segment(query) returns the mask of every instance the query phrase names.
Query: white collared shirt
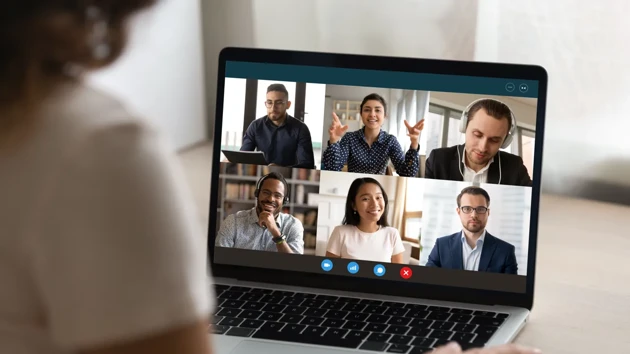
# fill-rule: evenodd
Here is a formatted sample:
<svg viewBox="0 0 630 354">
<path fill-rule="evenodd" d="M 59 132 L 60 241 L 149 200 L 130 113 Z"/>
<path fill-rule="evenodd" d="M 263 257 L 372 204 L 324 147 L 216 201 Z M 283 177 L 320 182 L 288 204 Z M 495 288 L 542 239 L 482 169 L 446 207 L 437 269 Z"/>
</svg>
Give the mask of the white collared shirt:
<svg viewBox="0 0 630 354">
<path fill-rule="evenodd" d="M 465 149 L 462 155 L 462 162 L 464 166 L 464 178 L 463 176 L 465 182 L 469 182 L 481 184 L 482 183 L 487 183 L 488 176 L 488 172 L 490 164 L 494 162 L 494 158 L 493 156 L 487 165 L 477 172 L 467 166 L 465 158 L 466 156 Z"/>
<path fill-rule="evenodd" d="M 483 245 L 485 239 L 486 231 L 484 231 L 476 243 L 475 248 L 471 248 L 466 239 L 464 231 L 462 231 L 461 236 L 462 247 L 463 265 L 465 270 L 478 271 Z"/>
</svg>

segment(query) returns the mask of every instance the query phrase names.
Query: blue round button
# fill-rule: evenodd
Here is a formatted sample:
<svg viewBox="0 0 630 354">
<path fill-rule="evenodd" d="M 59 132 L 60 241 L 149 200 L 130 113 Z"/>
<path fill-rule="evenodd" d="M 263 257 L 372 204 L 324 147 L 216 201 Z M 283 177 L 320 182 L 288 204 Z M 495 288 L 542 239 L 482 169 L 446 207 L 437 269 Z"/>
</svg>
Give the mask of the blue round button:
<svg viewBox="0 0 630 354">
<path fill-rule="evenodd" d="M 328 259 L 324 259 L 321 264 L 321 269 L 327 272 L 333 269 L 333 265 L 332 261 Z"/>
<path fill-rule="evenodd" d="M 352 274 L 356 274 L 359 270 L 359 265 L 355 262 L 350 262 L 347 267 L 348 272 Z"/>
<path fill-rule="evenodd" d="M 384 275 L 386 272 L 386 270 L 384 266 L 380 264 L 376 264 L 374 268 L 374 274 L 379 277 Z"/>
</svg>

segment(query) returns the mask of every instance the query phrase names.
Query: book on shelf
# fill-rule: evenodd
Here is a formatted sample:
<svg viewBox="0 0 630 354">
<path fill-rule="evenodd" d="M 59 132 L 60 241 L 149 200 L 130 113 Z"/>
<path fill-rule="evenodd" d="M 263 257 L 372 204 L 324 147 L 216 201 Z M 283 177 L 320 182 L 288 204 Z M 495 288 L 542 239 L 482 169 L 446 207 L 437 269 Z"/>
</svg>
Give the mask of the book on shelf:
<svg viewBox="0 0 630 354">
<path fill-rule="evenodd" d="M 226 183 L 225 188 L 225 198 L 228 199 L 251 200 L 255 198 L 254 194 L 255 190 L 255 184 L 247 183 Z"/>
<path fill-rule="evenodd" d="M 304 221 L 303 225 L 308 226 L 315 226 L 317 221 L 317 211 L 315 210 L 311 210 L 305 214 Z"/>
<path fill-rule="evenodd" d="M 305 231 L 303 241 L 304 239 L 304 245 L 305 249 L 314 249 L 316 246 L 316 237 L 313 233 L 307 232 L 306 233 Z"/>
<path fill-rule="evenodd" d="M 311 181 L 319 181 L 320 174 L 320 170 L 306 169 L 298 169 L 298 171 L 296 174 L 294 179 L 298 180 Z"/>
<path fill-rule="evenodd" d="M 240 164 L 228 163 L 226 167 L 225 173 L 229 175 L 242 176 L 257 176 L 257 166 L 255 165 Z"/>
</svg>

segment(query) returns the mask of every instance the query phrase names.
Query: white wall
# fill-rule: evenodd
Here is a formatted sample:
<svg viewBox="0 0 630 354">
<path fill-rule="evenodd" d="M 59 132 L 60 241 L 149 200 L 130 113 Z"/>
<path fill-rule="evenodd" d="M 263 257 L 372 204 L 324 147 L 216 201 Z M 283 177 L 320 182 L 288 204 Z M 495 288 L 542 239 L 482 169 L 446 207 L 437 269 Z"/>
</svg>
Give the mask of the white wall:
<svg viewBox="0 0 630 354">
<path fill-rule="evenodd" d="M 199 142 L 205 139 L 207 122 L 203 56 L 201 33 L 200 2 L 196 0 L 183 1 L 173 0 L 163 0 L 154 8 L 135 19 L 127 52 L 111 67 L 94 73 L 89 79 L 90 82 L 118 96 L 137 113 L 155 122 L 167 134 L 176 149 L 181 149 Z"/>
<path fill-rule="evenodd" d="M 544 188 L 549 191 L 571 194 L 578 194 L 593 182 L 630 187 L 630 142 L 627 137 L 630 130 L 630 121 L 627 117 L 630 110 L 630 71 L 627 66 L 630 61 L 630 22 L 626 20 L 630 9 L 630 3 L 626 0 L 611 0 L 603 2 L 579 0 L 575 1 L 561 0 L 557 1 L 535 0 L 525 2 L 491 1 L 481 1 L 480 13 L 488 30 L 480 33 L 476 41 L 476 60 L 537 64 L 545 67 L 549 75 L 548 107 L 546 117 L 545 148 L 543 174 Z"/>
</svg>

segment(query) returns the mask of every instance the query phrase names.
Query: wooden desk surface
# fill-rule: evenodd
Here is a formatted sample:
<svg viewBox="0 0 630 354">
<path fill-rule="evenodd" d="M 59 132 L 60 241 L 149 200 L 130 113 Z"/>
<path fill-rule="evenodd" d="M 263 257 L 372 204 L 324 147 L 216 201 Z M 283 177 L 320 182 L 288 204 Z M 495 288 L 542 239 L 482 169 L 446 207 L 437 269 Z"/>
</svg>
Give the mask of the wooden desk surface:
<svg viewBox="0 0 630 354">
<path fill-rule="evenodd" d="M 630 244 L 630 227 L 623 221 L 630 220 L 630 208 L 595 202 L 545 195 L 541 201 L 534 305 L 530 320 L 515 342 L 537 347 L 550 354 L 602 353 L 630 353 Z"/>
</svg>

